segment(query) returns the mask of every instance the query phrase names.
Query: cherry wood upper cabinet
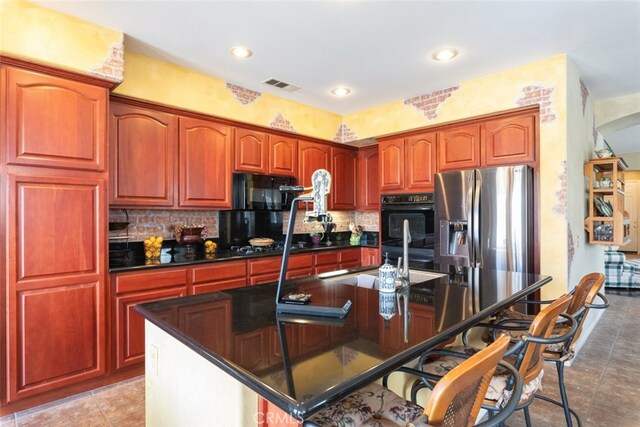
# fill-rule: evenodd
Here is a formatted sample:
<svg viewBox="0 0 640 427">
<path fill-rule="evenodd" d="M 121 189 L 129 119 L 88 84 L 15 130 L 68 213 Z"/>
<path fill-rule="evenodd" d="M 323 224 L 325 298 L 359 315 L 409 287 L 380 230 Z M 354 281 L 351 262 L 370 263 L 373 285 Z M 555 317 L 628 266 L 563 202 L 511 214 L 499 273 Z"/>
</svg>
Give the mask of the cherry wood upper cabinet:
<svg viewBox="0 0 640 427">
<path fill-rule="evenodd" d="M 307 187 L 312 185 L 311 178 L 312 174 L 318 169 L 324 169 L 331 172 L 331 146 L 307 141 L 299 141 L 299 155 L 298 184 Z M 333 182 L 331 191 L 333 192 L 334 183 Z"/>
<path fill-rule="evenodd" d="M 179 158 L 179 206 L 186 207 L 231 208 L 231 139 L 232 127 L 214 122 L 190 118 L 180 117 Z"/>
<path fill-rule="evenodd" d="M 404 165 L 405 159 L 405 151 L 404 138 L 391 139 L 393 140 L 380 141 L 379 146 L 380 193 L 398 190 L 402 191 L 404 188 L 405 169 Z"/>
<path fill-rule="evenodd" d="M 480 149 L 480 124 L 469 125 L 451 128 L 439 132 L 438 149 L 438 171 L 457 170 L 475 168 L 481 166 Z"/>
<path fill-rule="evenodd" d="M 268 173 L 275 175 L 296 177 L 298 168 L 298 142 L 296 139 L 274 135 L 269 135 L 269 164 Z"/>
<path fill-rule="evenodd" d="M 110 204 L 116 206 L 160 206 L 169 207 L 174 206 L 175 164 L 177 156 L 178 125 L 176 116 L 144 108 L 111 102 L 110 114 L 110 179 L 111 187 Z"/>
<path fill-rule="evenodd" d="M 434 182 L 436 170 L 437 136 L 436 132 L 429 133 L 411 136 L 406 139 L 405 144 L 405 161 L 406 167 L 405 174 L 405 190 L 412 192 L 434 191 Z"/>
<path fill-rule="evenodd" d="M 45 166 L 59 168 L 102 171 L 106 169 L 107 156 L 106 149 L 106 128 L 108 93 L 107 89 L 61 78 L 15 68 L 6 67 L 6 85 L 2 90 L 6 90 L 6 144 L 8 164 Z"/>
<path fill-rule="evenodd" d="M 355 150 L 338 147 L 331 147 L 332 169 L 332 186 L 330 194 L 329 209 L 338 210 L 354 210 L 356 206 L 357 180 L 357 156 Z"/>
<path fill-rule="evenodd" d="M 358 210 L 378 210 L 380 205 L 379 174 L 379 151 L 377 146 L 372 146 L 360 150 L 358 153 L 358 181 L 359 185 L 357 195 L 357 206 Z"/>
<path fill-rule="evenodd" d="M 7 397 L 10 402 L 100 376 L 106 372 L 105 295 L 104 289 L 105 257 L 106 192 L 104 179 L 65 176 L 58 172 L 57 176 L 32 176 L 8 173 L 8 217 L 7 254 L 8 276 L 6 293 L 8 325 L 6 371 L 2 376 L 7 379 Z"/>
<path fill-rule="evenodd" d="M 264 174 L 268 172 L 268 141 L 269 137 L 266 133 L 240 128 L 236 128 L 234 142 L 235 153 L 234 158 L 234 170 L 240 172 L 244 172 Z"/>
<path fill-rule="evenodd" d="M 483 166 L 497 166 L 513 164 L 533 163 L 535 160 L 535 125 L 537 121 L 537 115 L 533 114 L 496 119 L 487 121 L 484 126 L 482 154 L 483 162 Z"/>
</svg>

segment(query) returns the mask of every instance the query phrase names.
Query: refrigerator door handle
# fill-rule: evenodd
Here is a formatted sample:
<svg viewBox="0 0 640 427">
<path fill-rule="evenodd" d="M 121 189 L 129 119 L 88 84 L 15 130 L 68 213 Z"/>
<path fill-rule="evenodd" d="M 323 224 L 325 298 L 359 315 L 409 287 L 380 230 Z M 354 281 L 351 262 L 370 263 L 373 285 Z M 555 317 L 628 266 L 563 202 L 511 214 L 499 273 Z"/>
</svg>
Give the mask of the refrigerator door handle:
<svg viewBox="0 0 640 427">
<path fill-rule="evenodd" d="M 474 257 L 472 266 L 478 267 L 482 267 L 482 253 L 480 247 L 480 201 L 481 193 L 482 177 L 480 173 L 476 173 L 475 188 L 473 202 L 473 214 L 472 219 L 473 229 L 472 227 L 473 235 L 473 245 Z"/>
<path fill-rule="evenodd" d="M 471 231 L 475 228 L 473 213 L 474 190 L 475 176 L 474 178 L 475 173 L 473 171 L 468 177 L 467 205 L 467 237 L 468 259 L 468 265 L 472 267 L 475 259 L 474 252 L 474 235 Z"/>
</svg>

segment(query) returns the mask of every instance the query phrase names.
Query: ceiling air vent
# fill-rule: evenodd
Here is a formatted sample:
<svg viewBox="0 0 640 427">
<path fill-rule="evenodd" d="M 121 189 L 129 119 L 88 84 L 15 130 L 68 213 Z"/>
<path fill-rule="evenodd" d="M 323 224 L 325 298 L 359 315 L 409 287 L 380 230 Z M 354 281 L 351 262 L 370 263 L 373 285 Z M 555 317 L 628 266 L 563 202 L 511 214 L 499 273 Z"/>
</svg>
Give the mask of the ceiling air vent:
<svg viewBox="0 0 640 427">
<path fill-rule="evenodd" d="M 265 84 L 284 90 L 288 92 L 294 92 L 300 89 L 301 89 L 301 87 L 288 83 L 282 81 L 274 78 L 269 78 L 261 82 Z"/>
</svg>

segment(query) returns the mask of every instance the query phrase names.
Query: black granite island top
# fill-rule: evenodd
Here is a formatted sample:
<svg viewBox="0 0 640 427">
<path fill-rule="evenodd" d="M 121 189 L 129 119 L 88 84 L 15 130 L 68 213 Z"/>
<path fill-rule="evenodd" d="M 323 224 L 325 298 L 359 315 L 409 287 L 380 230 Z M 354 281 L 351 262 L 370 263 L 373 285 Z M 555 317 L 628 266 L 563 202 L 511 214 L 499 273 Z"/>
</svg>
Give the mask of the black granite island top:
<svg viewBox="0 0 640 427">
<path fill-rule="evenodd" d="M 141 315 L 216 366 L 299 420 L 303 420 L 317 411 L 414 359 L 424 351 L 451 340 L 457 335 L 492 314 L 535 292 L 552 279 L 547 276 L 469 268 L 456 271 L 438 278 L 422 277 L 423 282 L 414 284 L 405 292 L 389 296 L 370 288 L 377 271 L 357 272 L 328 278 L 321 276 L 287 282 L 287 290 L 311 293 L 318 303 L 348 296 L 354 304 L 344 321 L 310 319 L 275 314 L 275 285 L 262 285 L 137 305 L 136 309 Z M 206 316 L 210 313 L 229 313 L 226 318 Z M 263 339 L 251 339 L 259 334 Z"/>
</svg>

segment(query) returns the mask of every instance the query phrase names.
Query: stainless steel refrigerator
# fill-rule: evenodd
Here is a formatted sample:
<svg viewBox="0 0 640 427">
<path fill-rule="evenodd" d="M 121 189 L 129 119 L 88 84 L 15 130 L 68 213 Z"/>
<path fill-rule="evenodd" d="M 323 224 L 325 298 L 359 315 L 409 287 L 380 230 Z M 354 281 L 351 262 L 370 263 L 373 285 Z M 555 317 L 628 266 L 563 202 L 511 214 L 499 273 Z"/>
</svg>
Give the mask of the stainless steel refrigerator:
<svg viewBox="0 0 640 427">
<path fill-rule="evenodd" d="M 533 272 L 533 223 L 533 172 L 529 166 L 509 166 L 503 167 L 440 173 L 436 175 L 435 191 L 436 195 L 435 260 L 441 264 L 460 265 L 508 271 L 525 272 Z"/>
</svg>

